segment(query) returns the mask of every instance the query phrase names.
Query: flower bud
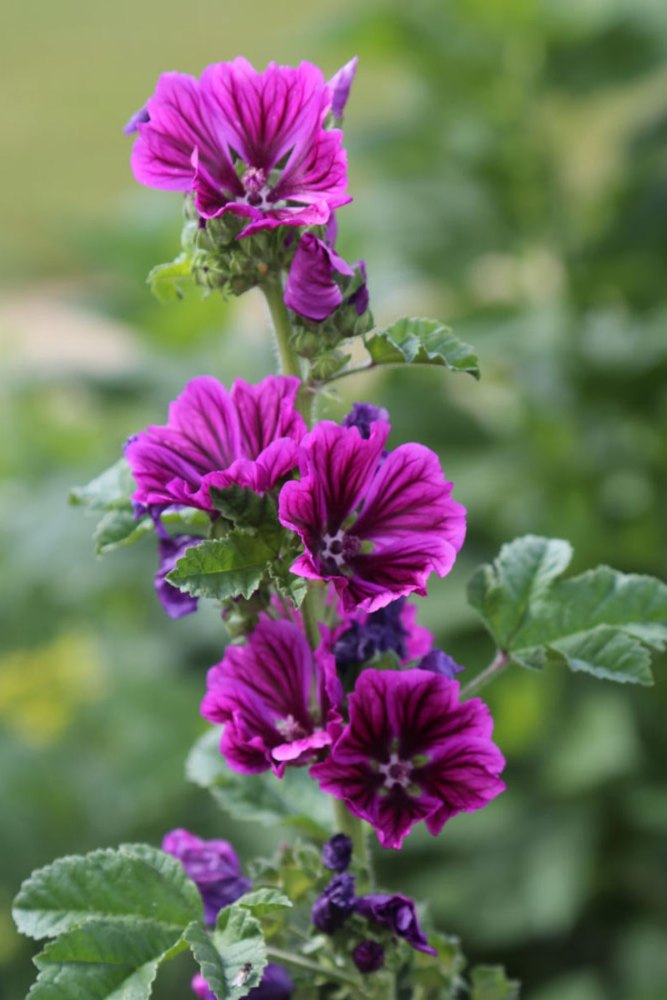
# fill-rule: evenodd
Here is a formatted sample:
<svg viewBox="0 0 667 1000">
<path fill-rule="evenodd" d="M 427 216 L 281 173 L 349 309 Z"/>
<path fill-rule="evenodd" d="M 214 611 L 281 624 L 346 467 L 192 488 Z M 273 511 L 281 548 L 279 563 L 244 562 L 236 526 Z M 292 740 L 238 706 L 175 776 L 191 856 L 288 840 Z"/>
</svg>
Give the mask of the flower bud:
<svg viewBox="0 0 667 1000">
<path fill-rule="evenodd" d="M 317 929 L 325 933 L 330 934 L 341 927 L 353 911 L 355 903 L 354 888 L 354 877 L 348 874 L 341 874 L 334 877 L 314 903 L 312 910 L 312 919 Z"/>
<path fill-rule="evenodd" d="M 384 964 L 384 960 L 385 956 L 384 949 L 380 943 L 371 939 L 367 939 L 360 942 L 355 948 L 352 954 L 353 961 L 361 973 L 367 974 L 379 970 Z"/>
<path fill-rule="evenodd" d="M 340 873 L 346 871 L 350 864 L 352 853 L 352 841 L 347 835 L 340 833 L 332 837 L 324 844 L 322 852 L 322 862 L 324 866 L 333 871 Z"/>
</svg>

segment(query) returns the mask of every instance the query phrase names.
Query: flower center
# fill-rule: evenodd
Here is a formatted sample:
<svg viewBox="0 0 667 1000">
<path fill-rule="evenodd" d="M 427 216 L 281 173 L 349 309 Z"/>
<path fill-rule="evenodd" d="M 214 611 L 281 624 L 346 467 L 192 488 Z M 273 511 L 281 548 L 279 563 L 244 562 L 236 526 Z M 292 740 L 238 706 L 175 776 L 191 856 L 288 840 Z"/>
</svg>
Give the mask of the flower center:
<svg viewBox="0 0 667 1000">
<path fill-rule="evenodd" d="M 303 727 L 300 722 L 293 717 L 290 713 L 286 718 L 278 720 L 275 724 L 276 728 L 284 738 L 287 743 L 292 742 L 307 735 L 307 731 Z"/>
<path fill-rule="evenodd" d="M 380 763 L 378 767 L 378 772 L 384 776 L 384 788 L 391 789 L 397 786 L 404 788 L 410 787 L 413 766 L 411 761 L 407 761 L 401 760 L 396 752 L 392 752 L 388 763 Z"/>
<path fill-rule="evenodd" d="M 265 199 L 267 177 L 265 171 L 261 168 L 249 166 L 246 170 L 241 179 L 242 185 L 246 194 L 247 203 L 253 206 L 259 206 L 263 204 Z"/>
<path fill-rule="evenodd" d="M 324 533 L 319 544 L 319 555 L 323 571 L 327 573 L 337 574 L 345 567 L 348 560 L 359 552 L 361 545 L 359 539 L 352 535 L 347 534 L 341 527 L 335 534 Z"/>
</svg>

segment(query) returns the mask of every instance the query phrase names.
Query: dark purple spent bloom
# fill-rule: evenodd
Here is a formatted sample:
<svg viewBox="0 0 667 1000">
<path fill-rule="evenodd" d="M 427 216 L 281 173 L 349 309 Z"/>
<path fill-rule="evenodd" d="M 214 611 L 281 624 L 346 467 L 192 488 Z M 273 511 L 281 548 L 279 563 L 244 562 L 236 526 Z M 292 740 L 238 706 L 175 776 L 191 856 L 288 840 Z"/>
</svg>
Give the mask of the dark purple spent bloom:
<svg viewBox="0 0 667 1000">
<path fill-rule="evenodd" d="M 328 727 L 342 698 L 342 691 L 337 677 L 333 655 L 323 646 L 313 653 L 303 632 L 296 624 L 286 621 L 272 621 L 262 616 L 244 646 L 228 646 L 221 662 L 210 669 L 207 678 L 207 693 L 202 702 L 201 712 L 211 723 L 224 725 L 220 748 L 230 767 L 243 773 L 259 773 L 272 768 L 278 776 L 283 776 L 286 764 L 310 764 L 333 739 Z"/>
<path fill-rule="evenodd" d="M 345 801 L 351 813 L 371 823 L 383 847 L 399 848 L 413 825 L 423 819 L 432 835 L 438 834 L 447 820 L 461 811 L 477 811 L 505 788 L 499 776 L 504 766 L 504 759 L 491 739 L 493 722 L 487 707 L 478 698 L 459 703 L 459 683 L 425 670 L 381 671 L 368 668 L 361 673 L 348 700 L 350 722 L 336 740 L 327 759 L 311 768 L 311 773 L 325 791 Z"/>
<path fill-rule="evenodd" d="M 333 871 L 340 873 L 346 871 L 350 864 L 352 853 L 352 841 L 347 835 L 340 833 L 330 838 L 324 845 L 322 851 L 322 862 L 325 867 Z"/>
<path fill-rule="evenodd" d="M 251 889 L 251 881 L 242 875 L 238 858 L 232 846 L 226 841 L 217 839 L 205 841 L 184 829 L 179 828 L 171 831 L 165 835 L 162 845 L 163 850 L 177 858 L 183 866 L 187 875 L 197 886 L 204 902 L 205 919 L 208 924 L 214 924 L 220 910 L 234 902 Z"/>
<path fill-rule="evenodd" d="M 431 955 L 437 955 L 437 951 L 429 945 L 427 939 L 419 925 L 414 902 L 409 898 L 399 894 L 392 895 L 386 894 L 372 894 L 357 899 L 355 905 L 355 912 L 372 922 L 387 929 L 395 935 L 407 941 L 413 948 Z"/>
<path fill-rule="evenodd" d="M 366 264 L 364 260 L 359 260 L 356 265 L 360 272 L 363 280 L 357 289 L 348 298 L 348 304 L 353 306 L 356 312 L 357 316 L 361 316 L 369 309 L 369 294 L 367 280 Z"/>
<path fill-rule="evenodd" d="M 358 61 L 358 57 L 355 56 L 336 72 L 327 85 L 331 92 L 332 96 L 332 101 L 331 108 L 334 118 L 340 120 L 343 116 L 357 68 Z"/>
<path fill-rule="evenodd" d="M 367 974 L 378 970 L 384 966 L 385 954 L 384 949 L 380 943 L 370 939 L 366 939 L 357 944 L 352 954 L 353 961 L 361 973 Z"/>
<path fill-rule="evenodd" d="M 464 668 L 456 663 L 453 658 L 440 649 L 435 648 L 425 655 L 417 665 L 419 669 L 427 670 L 440 675 L 449 679 L 453 679 L 455 675 L 462 671 Z"/>
<path fill-rule="evenodd" d="M 336 280 L 336 275 L 352 277 L 355 271 L 327 244 L 310 233 L 305 233 L 301 238 L 290 268 L 285 288 L 284 299 L 286 305 L 299 315 L 315 322 L 322 322 L 328 318 L 343 301 L 343 294 Z"/>
<path fill-rule="evenodd" d="M 248 992 L 245 1000 L 289 1000 L 295 988 L 294 983 L 287 971 L 281 966 L 270 962 L 265 968 L 261 983 Z M 218 1000 L 201 974 L 196 974 L 191 983 L 192 990 L 200 1000 Z"/>
<path fill-rule="evenodd" d="M 369 403 L 355 402 L 351 410 L 343 419 L 342 424 L 346 427 L 357 427 L 362 437 L 366 440 L 370 439 L 372 424 L 379 421 L 389 422 L 389 412 L 384 408 L 377 407 Z"/>
<path fill-rule="evenodd" d="M 241 236 L 282 225 L 307 226 L 327 224 L 332 211 L 352 200 L 347 194 L 347 163 L 340 130 L 323 128 L 334 98 L 340 103 L 344 90 L 343 79 L 333 88 L 325 83 L 320 69 L 305 61 L 295 68 L 270 64 L 264 72 L 257 72 L 247 60 L 241 58 L 207 67 L 199 80 L 186 74 L 166 73 L 159 78 L 155 93 L 147 102 L 149 121 L 139 122 L 131 162 L 136 180 L 150 187 L 194 194 L 195 208 L 203 218 L 214 218 L 229 212 L 249 220 Z"/>
<path fill-rule="evenodd" d="M 149 122 L 150 116 L 147 107 L 145 106 L 134 113 L 123 128 L 123 132 L 127 135 L 131 135 L 139 130 L 139 125 Z"/>
<path fill-rule="evenodd" d="M 451 498 L 452 484 L 445 480 L 437 455 L 421 444 L 405 444 L 386 454 L 384 450 L 390 427 L 384 419 L 372 423 L 369 438 L 364 440 L 357 427 L 344 427 L 324 420 L 302 439 L 299 462 L 302 480 L 285 484 L 279 496 L 280 522 L 300 535 L 306 552 L 293 563 L 291 571 L 308 579 L 332 580 L 346 610 L 376 611 L 400 597 L 414 592 L 425 597 L 427 580 L 432 571 L 443 577 L 450 572 L 465 535 L 465 509 Z"/>
<path fill-rule="evenodd" d="M 229 392 L 214 377 L 202 376 L 191 380 L 177 399 L 170 405 L 167 425 L 150 426 L 127 441 L 124 452 L 138 487 L 132 498 L 143 505 L 182 505 L 213 511 L 210 487 L 224 488 L 235 484 L 263 493 L 294 469 L 298 461 L 298 443 L 306 431 L 306 425 L 296 409 L 296 397 L 300 383 L 296 377 L 269 376 L 254 386 L 237 378 Z"/>
<path fill-rule="evenodd" d="M 178 619 L 197 611 L 198 599 L 182 591 L 167 581 L 166 576 L 174 569 L 176 564 L 188 549 L 200 542 L 202 538 L 186 535 L 160 538 L 158 542 L 159 566 L 154 578 L 154 585 L 157 596 L 164 610 L 171 619 Z"/>
<path fill-rule="evenodd" d="M 395 652 L 401 661 L 405 660 L 407 648 L 406 640 L 407 633 L 402 620 L 402 614 L 406 599 L 400 598 L 385 607 L 368 615 L 365 622 L 353 622 L 348 629 L 338 636 L 333 645 L 333 650 L 338 670 L 344 672 L 350 667 L 362 665 L 370 660 L 377 654 L 390 651 Z"/>
<path fill-rule="evenodd" d="M 332 933 L 343 925 L 355 908 L 354 877 L 348 874 L 339 874 L 332 879 L 313 905 L 312 912 L 312 920 L 317 929 L 328 934 Z"/>
</svg>

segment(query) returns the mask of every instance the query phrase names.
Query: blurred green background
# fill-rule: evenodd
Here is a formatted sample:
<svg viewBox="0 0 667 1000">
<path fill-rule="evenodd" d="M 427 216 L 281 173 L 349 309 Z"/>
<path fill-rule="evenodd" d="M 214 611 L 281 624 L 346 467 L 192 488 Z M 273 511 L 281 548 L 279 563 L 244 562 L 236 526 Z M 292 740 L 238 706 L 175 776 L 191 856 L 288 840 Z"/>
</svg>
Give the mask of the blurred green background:
<svg viewBox="0 0 667 1000">
<path fill-rule="evenodd" d="M 221 3 L 214 0 L 117 0 L 113 5 L 72 0 L 14 0 L 0 38 L 2 113 L 0 375 L 0 555 L 2 566 L 0 681 L 0 999 L 21 1000 L 33 976 L 30 944 L 16 936 L 9 914 L 10 900 L 28 871 L 60 855 L 144 837 L 156 843 L 174 825 L 238 840 L 247 856 L 270 845 L 266 831 L 233 825 L 182 776 L 185 753 L 203 727 L 197 715 L 205 669 L 221 655 L 222 629 L 213 611 L 174 624 L 162 615 L 152 592 L 155 551 L 149 540 L 96 562 L 82 513 L 66 506 L 67 491 L 113 462 L 126 435 L 164 416 L 167 403 L 193 374 L 260 378 L 273 364 L 262 303 L 254 293 L 232 303 L 194 297 L 168 308 L 153 302 L 143 281 L 149 268 L 178 252 L 180 198 L 138 188 L 130 175 L 123 123 L 151 91 L 161 70 L 200 71 L 205 64 L 244 54 L 258 65 L 312 59 L 329 75 L 355 53 L 361 61 L 345 124 L 354 204 L 339 213 L 342 253 L 368 259 L 374 310 L 379 323 L 408 313 L 442 317 L 479 349 L 482 383 L 436 370 L 351 380 L 326 409 L 338 417 L 355 398 L 381 402 L 393 412 L 394 440 L 421 440 L 437 450 L 469 513 L 468 541 L 452 575 L 435 585 L 419 616 L 472 675 L 493 652 L 465 603 L 465 584 L 474 566 L 518 533 L 545 533 L 570 539 L 576 548 L 575 572 L 599 563 L 667 577 L 667 277 L 667 20 L 661 0 L 420 0 Z M 377 859 L 387 885 L 427 897 L 441 929 L 461 935 L 470 959 L 500 961 L 524 981 L 527 1000 L 663 1000 L 667 995 L 667 694 L 662 661 L 655 690 L 605 686 L 583 676 L 508 674 L 488 694 L 507 763 L 508 792 L 481 814 L 454 819 L 437 841 L 415 831 L 405 851 Z M 184 959 L 159 980 L 157 998 L 184 998 L 191 970 Z"/>
</svg>

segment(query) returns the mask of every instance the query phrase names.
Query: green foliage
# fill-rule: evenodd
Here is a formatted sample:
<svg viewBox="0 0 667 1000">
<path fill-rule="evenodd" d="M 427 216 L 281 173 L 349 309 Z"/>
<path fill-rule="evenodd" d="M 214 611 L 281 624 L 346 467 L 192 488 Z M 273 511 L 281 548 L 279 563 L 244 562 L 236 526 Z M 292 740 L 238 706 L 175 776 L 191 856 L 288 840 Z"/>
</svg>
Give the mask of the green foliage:
<svg viewBox="0 0 667 1000">
<path fill-rule="evenodd" d="M 275 555 L 275 551 L 261 536 L 249 534 L 240 529 L 231 531 L 223 538 L 207 540 L 187 550 L 167 577 L 168 581 L 193 596 L 222 600 L 238 597 L 249 599 L 260 585 L 268 563 Z"/>
<path fill-rule="evenodd" d="M 384 330 L 376 332 L 365 344 L 374 365 L 398 364 L 439 365 L 455 372 L 466 372 L 479 379 L 480 375 L 478 361 L 473 348 L 454 335 L 449 328 L 435 320 L 419 318 L 403 318 Z"/>
<path fill-rule="evenodd" d="M 125 845 L 116 850 L 99 850 L 87 855 L 63 858 L 36 872 L 24 882 L 15 901 L 13 913 L 19 931 L 34 938 L 55 937 L 35 959 L 40 975 L 29 996 L 34 1000 L 116 1000 L 147 1000 L 160 961 L 175 956 L 184 946 L 182 939 L 185 928 L 202 919 L 202 903 L 196 886 L 187 878 L 180 861 L 145 844 Z"/>
<path fill-rule="evenodd" d="M 209 789 L 220 806 L 235 818 L 271 826 L 278 824 L 298 829 L 318 839 L 326 839 L 331 833 L 331 814 L 327 798 L 321 794 L 305 769 L 288 768 L 282 781 L 278 782 L 272 772 L 254 775 L 245 775 L 228 768 L 219 750 L 219 730 L 213 729 L 203 735 L 193 747 L 188 758 L 186 768 L 188 778 L 199 786 Z"/>
<path fill-rule="evenodd" d="M 159 302 L 166 304 L 184 298 L 185 287 L 193 283 L 192 268 L 192 261 L 190 255 L 184 252 L 178 255 L 176 259 L 170 262 L 158 265 L 152 268 L 147 277 L 147 281 L 152 292 Z"/>
<path fill-rule="evenodd" d="M 508 979 L 504 969 L 499 966 L 477 966 L 471 971 L 472 989 L 471 1000 L 519 1000 L 520 992 L 520 987 L 518 982 Z"/>
<path fill-rule="evenodd" d="M 130 498 L 136 487 L 130 467 L 125 458 L 121 458 L 110 467 L 92 480 L 85 486 L 73 488 L 70 493 L 70 504 L 77 506 L 83 506 L 90 510 L 97 511 L 108 511 L 117 510 L 124 511 L 131 507 Z"/>
<path fill-rule="evenodd" d="M 191 949 L 204 977 L 219 1000 L 238 1000 L 260 983 L 267 960 L 263 936 L 259 921 L 239 902 L 220 911 L 215 930 L 210 935 L 198 924 L 192 924 L 186 931 L 184 936 Z"/>
<path fill-rule="evenodd" d="M 214 507 L 236 526 L 240 528 L 272 528 L 277 525 L 277 513 L 275 499 L 268 493 L 261 495 L 250 489 L 235 485 L 224 488 L 211 488 L 210 493 Z"/>
<path fill-rule="evenodd" d="M 465 965 L 465 960 L 458 938 L 437 933 L 428 932 L 429 943 L 438 951 L 437 960 L 420 952 L 415 952 L 410 963 L 406 965 L 404 973 L 405 985 L 405 997 L 411 1000 L 454 1000 L 462 995 L 463 981 L 461 974 Z M 399 987 L 403 982 L 399 977 Z M 403 995 L 399 988 L 399 995 Z"/>
<path fill-rule="evenodd" d="M 526 535 L 503 547 L 496 561 L 477 570 L 469 584 L 469 601 L 479 612 L 500 649 L 521 666 L 540 670 L 547 662 L 565 663 L 572 671 L 582 671 L 602 679 L 651 685 L 652 679 L 648 646 L 662 650 L 667 643 L 667 586 L 655 578 L 620 573 L 607 567 L 601 567 L 567 580 L 558 579 L 571 561 L 571 548 L 566 542 Z"/>
</svg>

